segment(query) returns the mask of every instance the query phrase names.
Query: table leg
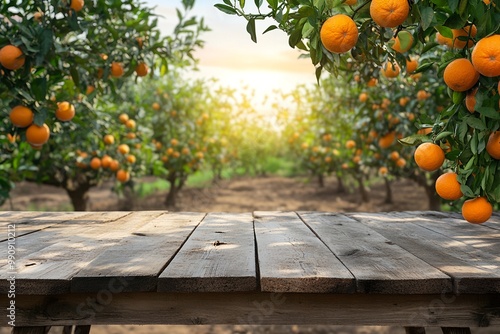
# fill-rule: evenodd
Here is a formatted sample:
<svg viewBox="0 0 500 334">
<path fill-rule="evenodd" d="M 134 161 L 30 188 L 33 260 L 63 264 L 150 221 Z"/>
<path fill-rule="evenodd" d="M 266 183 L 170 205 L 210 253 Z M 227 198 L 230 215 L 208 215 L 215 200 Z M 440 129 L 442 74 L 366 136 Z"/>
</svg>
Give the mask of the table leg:
<svg viewBox="0 0 500 334">
<path fill-rule="evenodd" d="M 63 326 L 63 329 L 62 334 L 72 334 L 72 332 L 73 326 Z"/>
<path fill-rule="evenodd" d="M 89 334 L 90 332 L 91 326 L 89 325 L 79 325 L 81 326 L 76 326 L 75 329 L 74 334 Z"/>
<path fill-rule="evenodd" d="M 465 328 L 455 327 L 442 327 L 442 330 L 443 334 L 471 334 L 471 332 L 470 328 L 466 327 Z"/>
<path fill-rule="evenodd" d="M 39 326 L 37 327 L 13 327 L 11 333 L 14 334 L 46 334 L 50 330 L 50 326 Z"/>
<path fill-rule="evenodd" d="M 425 328 L 423 327 L 405 327 L 406 333 L 407 334 L 425 334 Z"/>
</svg>

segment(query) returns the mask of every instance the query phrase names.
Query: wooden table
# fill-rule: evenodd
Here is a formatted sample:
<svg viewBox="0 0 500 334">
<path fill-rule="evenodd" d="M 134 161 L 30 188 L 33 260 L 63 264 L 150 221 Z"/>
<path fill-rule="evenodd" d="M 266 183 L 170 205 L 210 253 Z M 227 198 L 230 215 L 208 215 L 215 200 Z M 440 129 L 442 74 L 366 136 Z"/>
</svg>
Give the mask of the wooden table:
<svg viewBox="0 0 500 334">
<path fill-rule="evenodd" d="M 45 326 L 79 325 L 80 332 L 88 332 L 91 324 L 263 324 L 399 325 L 407 327 L 407 333 L 422 333 L 425 326 L 444 326 L 444 333 L 468 333 L 468 327 L 500 326 L 500 216 L 496 213 L 489 222 L 479 226 L 466 223 L 457 214 L 433 212 L 359 213 L 345 214 L 310 212 L 203 213 L 144 211 L 140 212 L 100 212 L 72 213 L 0 212 L 4 233 L 1 237 L 0 284 L 2 310 L 15 301 L 15 333 L 43 333 Z M 8 243 L 15 258 L 15 267 L 8 263 Z M 15 287 L 15 298 L 9 298 L 8 292 Z M 16 239 L 8 239 L 8 232 L 15 233 Z"/>
</svg>

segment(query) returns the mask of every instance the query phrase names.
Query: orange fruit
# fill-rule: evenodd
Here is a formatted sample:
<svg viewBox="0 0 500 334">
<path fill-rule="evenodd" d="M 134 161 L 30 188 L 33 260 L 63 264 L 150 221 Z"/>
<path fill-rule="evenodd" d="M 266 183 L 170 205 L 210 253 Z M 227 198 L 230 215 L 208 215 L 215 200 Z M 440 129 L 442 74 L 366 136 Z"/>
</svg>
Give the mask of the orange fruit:
<svg viewBox="0 0 500 334">
<path fill-rule="evenodd" d="M 357 2 L 357 0 L 345 0 L 344 3 L 346 5 L 352 6 L 356 4 Z"/>
<path fill-rule="evenodd" d="M 473 49 L 471 59 L 475 69 L 481 74 L 487 77 L 495 77 L 500 75 L 500 34 L 496 34 L 488 37 L 482 38 L 476 45 Z"/>
<path fill-rule="evenodd" d="M 453 42 L 452 38 L 446 37 L 442 35 L 438 32 L 436 34 L 436 41 L 438 44 L 445 45 L 450 48 L 452 47 L 453 43 Z"/>
<path fill-rule="evenodd" d="M 122 144 L 118 146 L 118 152 L 125 155 L 126 153 L 127 155 L 130 151 L 130 149 L 128 145 L 126 144 Z"/>
<path fill-rule="evenodd" d="M 335 53 L 343 53 L 348 51 L 356 45 L 358 38 L 358 29 L 355 22 L 348 16 L 344 14 L 339 14 L 331 17 L 324 22 L 320 31 L 320 38 L 323 45 L 328 51 Z"/>
<path fill-rule="evenodd" d="M 424 100 L 425 100 L 430 97 L 431 94 L 424 90 L 419 90 L 417 93 L 417 99 L 421 101 Z"/>
<path fill-rule="evenodd" d="M 24 128 L 32 124 L 34 119 L 34 114 L 31 109 L 21 105 L 19 105 L 11 109 L 9 117 L 13 125 L 20 128 Z"/>
<path fill-rule="evenodd" d="M 379 26 L 389 28 L 394 28 L 402 24 L 406 19 L 408 17 L 410 8 L 407 0 L 372 0 L 370 6 L 370 16 Z"/>
<path fill-rule="evenodd" d="M 413 38 L 412 34 L 407 31 L 400 31 L 396 37 L 391 39 L 394 43 L 393 42 L 392 49 L 395 51 L 399 53 L 404 53 L 408 51 L 412 46 L 414 42 L 414 38 Z M 404 47 L 401 46 L 401 40 L 403 40 L 407 43 L 403 43 Z"/>
<path fill-rule="evenodd" d="M 124 69 L 122 64 L 118 62 L 112 62 L 111 67 L 111 75 L 116 78 L 122 77 L 124 73 Z"/>
<path fill-rule="evenodd" d="M 399 99 L 399 103 L 401 107 L 405 107 L 410 100 L 410 98 L 406 97 L 402 97 Z"/>
<path fill-rule="evenodd" d="M 100 168 L 102 163 L 101 164 L 101 159 L 97 158 L 99 157 L 95 157 L 91 159 L 90 163 L 90 167 L 95 170 L 96 170 Z"/>
<path fill-rule="evenodd" d="M 368 99 L 368 94 L 364 92 L 360 94 L 359 97 L 359 101 L 363 103 L 367 101 Z"/>
<path fill-rule="evenodd" d="M 130 178 L 130 173 L 128 171 L 121 169 L 117 171 L 116 176 L 117 180 L 121 182 L 127 182 Z"/>
<path fill-rule="evenodd" d="M 390 158 L 393 161 L 397 161 L 400 157 L 399 153 L 397 151 L 393 151 L 392 153 L 391 151 Z"/>
<path fill-rule="evenodd" d="M 380 174 L 384 176 L 388 174 L 388 168 L 384 166 L 383 166 L 379 168 L 379 174 Z"/>
<path fill-rule="evenodd" d="M 460 58 L 454 60 L 447 65 L 444 71 L 443 77 L 445 82 L 448 87 L 454 91 L 462 92 L 468 90 L 474 86 L 479 79 L 479 74 L 469 60 L 465 58 Z"/>
<path fill-rule="evenodd" d="M 177 146 L 179 142 L 178 141 L 177 139 L 173 138 L 172 140 L 171 138 L 170 144 L 173 146 Z"/>
<path fill-rule="evenodd" d="M 110 145 L 114 144 L 115 140 L 114 136 L 110 134 L 108 134 L 104 136 L 103 140 L 106 145 Z"/>
<path fill-rule="evenodd" d="M 161 107 L 159 103 L 155 102 L 152 104 L 153 111 L 154 110 L 156 110 L 157 111 L 161 109 Z"/>
<path fill-rule="evenodd" d="M 134 132 L 130 132 L 126 134 L 126 138 L 129 139 L 134 139 L 136 138 L 136 134 Z"/>
<path fill-rule="evenodd" d="M 474 113 L 475 109 L 476 101 L 476 94 L 478 89 L 476 88 L 471 90 L 467 93 L 465 100 L 465 104 L 467 109 L 470 113 Z"/>
<path fill-rule="evenodd" d="M 425 127 L 427 128 L 422 128 L 417 131 L 417 134 L 423 135 L 427 135 L 427 134 L 431 133 L 433 128 L 431 127 Z"/>
<path fill-rule="evenodd" d="M 33 14 L 33 19 L 38 22 L 41 22 L 42 20 L 42 18 L 44 14 L 43 12 L 38 11 Z"/>
<path fill-rule="evenodd" d="M 71 0 L 70 8 L 76 11 L 76 12 L 81 11 L 84 5 L 84 0 Z"/>
<path fill-rule="evenodd" d="M 371 79 L 367 82 L 367 86 L 369 87 L 373 87 L 377 85 L 378 81 L 378 79 L 374 78 L 369 78 Z"/>
<path fill-rule="evenodd" d="M 357 155 L 353 157 L 352 160 L 355 164 L 359 164 L 361 161 L 361 157 Z"/>
<path fill-rule="evenodd" d="M 491 157 L 495 159 L 500 160 L 500 131 L 496 131 L 496 132 L 490 134 L 486 147 L 487 152 Z"/>
<path fill-rule="evenodd" d="M 113 159 L 108 155 L 104 155 L 101 160 L 101 164 L 102 168 L 109 168 Z"/>
<path fill-rule="evenodd" d="M 136 123 L 135 120 L 131 119 L 129 119 L 125 124 L 126 127 L 130 129 L 134 129 L 136 127 Z"/>
<path fill-rule="evenodd" d="M 457 174 L 453 172 L 448 172 L 439 176 L 435 183 L 435 188 L 438 195 L 442 198 L 446 200 L 450 200 L 451 201 L 460 199 L 464 195 L 460 189 L 460 184 L 457 179 Z"/>
<path fill-rule="evenodd" d="M 381 148 L 386 149 L 390 147 L 393 143 L 395 139 L 395 132 L 393 131 L 386 134 L 379 139 L 378 143 Z"/>
<path fill-rule="evenodd" d="M 93 91 L 94 93 L 95 87 L 92 85 L 88 85 L 86 89 L 86 95 L 90 95 Z"/>
<path fill-rule="evenodd" d="M 125 123 L 129 120 L 129 116 L 127 114 L 123 113 L 119 115 L 119 121 L 123 124 L 127 124 Z"/>
<path fill-rule="evenodd" d="M 385 77 L 389 78 L 393 78 L 398 76 L 400 72 L 400 68 L 398 64 L 396 63 L 394 63 L 386 62 L 383 66 L 381 70 L 381 72 Z"/>
<path fill-rule="evenodd" d="M 345 146 L 347 149 L 351 149 L 356 147 L 356 144 L 354 140 L 348 140 L 345 145 Z"/>
<path fill-rule="evenodd" d="M 0 49 L 0 64 L 5 68 L 11 70 L 16 70 L 20 68 L 24 65 L 25 61 L 25 57 L 21 49 L 15 46 L 11 45 L 6 45 Z"/>
<path fill-rule="evenodd" d="M 148 70 L 149 70 L 147 65 L 143 62 L 142 62 L 137 65 L 135 70 L 136 74 L 140 77 L 146 76 L 148 74 Z"/>
<path fill-rule="evenodd" d="M 58 109 L 56 111 L 55 115 L 58 120 L 63 121 L 70 121 L 75 115 L 75 109 L 73 105 L 68 102 L 64 101 L 57 104 L 58 105 Z"/>
<path fill-rule="evenodd" d="M 445 158 L 444 152 L 439 145 L 433 143 L 427 142 L 418 146 L 414 153 L 414 158 L 416 163 L 422 170 L 430 172 L 434 171 L 440 168 L 444 162 Z"/>
<path fill-rule="evenodd" d="M 119 170 L 120 165 L 119 161 L 113 159 L 110 163 L 109 165 L 109 169 L 112 171 L 116 171 L 115 172 Z"/>
<path fill-rule="evenodd" d="M 126 156 L 126 159 L 130 164 L 134 164 L 136 161 L 136 157 L 134 155 L 130 154 Z"/>
<path fill-rule="evenodd" d="M 32 124 L 27 128 L 26 133 L 26 141 L 30 144 L 36 146 L 40 146 L 46 143 L 48 140 L 50 136 L 50 131 L 49 127 L 45 124 L 41 126 L 35 125 L 37 124 Z"/>
<path fill-rule="evenodd" d="M 462 210 L 462 214 L 465 219 L 470 223 L 476 224 L 480 224 L 485 222 L 491 217 L 493 210 L 492 206 L 485 197 L 479 197 L 467 200 L 463 203 Z"/>
<path fill-rule="evenodd" d="M 475 25 L 469 25 L 467 26 L 466 26 L 461 29 L 452 29 L 453 37 L 453 47 L 462 49 L 463 48 L 467 45 L 468 49 L 474 45 L 474 41 L 471 39 L 475 37 L 477 33 L 477 29 Z M 460 35 L 462 37 L 468 38 L 468 40 L 467 41 L 459 39 Z M 469 34 L 469 30 L 470 32 L 470 37 Z"/>
<path fill-rule="evenodd" d="M 136 41 L 140 50 L 141 49 L 143 48 L 143 38 L 141 37 L 136 37 Z"/>
<path fill-rule="evenodd" d="M 400 158 L 396 161 L 396 165 L 401 168 L 403 168 L 406 164 L 406 160 L 404 158 Z"/>
<path fill-rule="evenodd" d="M 417 68 L 418 66 L 418 60 L 415 58 L 411 57 L 410 60 L 406 60 L 406 72 L 409 74 L 413 73 Z"/>
</svg>

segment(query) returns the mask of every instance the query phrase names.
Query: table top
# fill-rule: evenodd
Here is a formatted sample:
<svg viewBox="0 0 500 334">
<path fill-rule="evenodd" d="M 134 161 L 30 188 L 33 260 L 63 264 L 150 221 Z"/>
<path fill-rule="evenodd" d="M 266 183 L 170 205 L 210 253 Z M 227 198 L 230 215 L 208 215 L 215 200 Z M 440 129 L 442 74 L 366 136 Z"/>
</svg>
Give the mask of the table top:
<svg viewBox="0 0 500 334">
<path fill-rule="evenodd" d="M 429 212 L 355 213 L 300 212 L 208 213 L 184 212 L 138 211 L 129 212 L 0 212 L 0 222 L 6 227 L 0 241 L 4 245 L 0 249 L 0 294 L 9 290 L 8 276 L 15 275 L 17 294 L 37 295 L 97 292 L 119 286 L 122 292 L 265 292 L 363 294 L 437 294 L 451 292 L 458 294 L 500 294 L 500 214 L 495 213 L 488 223 L 472 226 L 455 213 Z M 12 269 L 8 262 L 8 232 L 15 233 L 15 265 Z"/>
</svg>

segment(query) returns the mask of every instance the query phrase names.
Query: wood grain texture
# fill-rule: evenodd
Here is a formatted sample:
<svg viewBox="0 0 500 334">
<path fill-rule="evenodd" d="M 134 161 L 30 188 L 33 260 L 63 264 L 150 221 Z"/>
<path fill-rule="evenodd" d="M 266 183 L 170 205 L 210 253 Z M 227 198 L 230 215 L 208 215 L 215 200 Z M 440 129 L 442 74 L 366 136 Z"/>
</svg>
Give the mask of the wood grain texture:
<svg viewBox="0 0 500 334">
<path fill-rule="evenodd" d="M 426 334 L 426 332 L 424 327 L 405 327 L 405 333 L 408 334 Z"/>
<path fill-rule="evenodd" d="M 451 278 L 407 251 L 403 249 L 367 226 L 353 219 L 340 214 L 322 213 L 305 213 L 298 213 L 302 219 L 343 263 L 355 277 L 357 286 L 357 292 L 369 293 L 422 294 L 429 294 L 447 292 L 452 290 Z"/>
<path fill-rule="evenodd" d="M 443 327 L 442 330 L 443 334 L 471 334 L 471 332 L 470 328 L 461 328 L 447 327 Z"/>
<path fill-rule="evenodd" d="M 162 215 L 135 229 L 130 229 L 127 235 L 122 238 L 119 243 L 103 251 L 85 267 L 72 277 L 71 290 L 75 292 L 87 292 L 98 291 L 102 289 L 118 289 L 122 292 L 127 291 L 155 291 L 157 287 L 157 278 L 160 273 L 175 254 L 187 238 L 204 217 L 204 213 L 171 213 Z"/>
<path fill-rule="evenodd" d="M 294 324 L 301 325 L 366 325 L 422 327 L 440 326 L 455 327 L 500 327 L 500 300 L 497 295 L 462 295 L 453 297 L 438 295 L 325 294 L 241 292 L 225 293 L 117 293 L 108 300 L 97 294 L 73 294 L 57 295 L 50 298 L 42 296 L 17 296 L 16 324 L 22 326 L 29 324 L 36 326 L 52 325 L 135 324 L 193 324 L 286 325 Z M 5 306 L 6 296 L 1 295 L 0 304 Z"/>
<path fill-rule="evenodd" d="M 355 291 L 355 281 L 352 275 L 338 259 L 316 236 L 302 221 L 294 212 L 255 212 L 255 230 L 258 254 L 261 290 L 267 292 L 297 292 L 306 293 L 310 292 L 335 293 L 351 293 Z"/>
<path fill-rule="evenodd" d="M 373 213 L 358 213 L 348 215 L 365 224 L 396 244 L 452 277 L 455 293 L 500 293 L 500 261 L 498 257 L 482 251 L 467 244 L 423 227 L 396 213 L 392 215 Z"/>
<path fill-rule="evenodd" d="M 252 213 L 210 213 L 204 219 L 159 277 L 158 282 L 158 291 L 195 292 L 253 291 L 257 289 L 257 281 L 255 259 L 255 249 Z"/>
<path fill-rule="evenodd" d="M 44 327 L 46 326 L 32 327 L 19 327 L 17 326 L 12 328 L 12 333 L 15 334 L 45 334 L 49 332 L 50 328 L 50 326 Z"/>
<path fill-rule="evenodd" d="M 75 274 L 106 249 L 119 243 L 121 239 L 140 226 L 161 215 L 159 211 L 144 211 L 131 214 L 110 223 L 92 227 L 75 233 L 71 226 L 56 225 L 52 228 L 59 231 L 54 235 L 50 245 L 21 259 L 17 264 L 16 283 L 16 292 L 20 294 L 55 294 L 69 292 L 71 279 Z M 0 292 L 5 291 L 9 286 L 5 280 L 0 280 Z M 5 272 L 0 272 L 1 277 Z"/>
</svg>

